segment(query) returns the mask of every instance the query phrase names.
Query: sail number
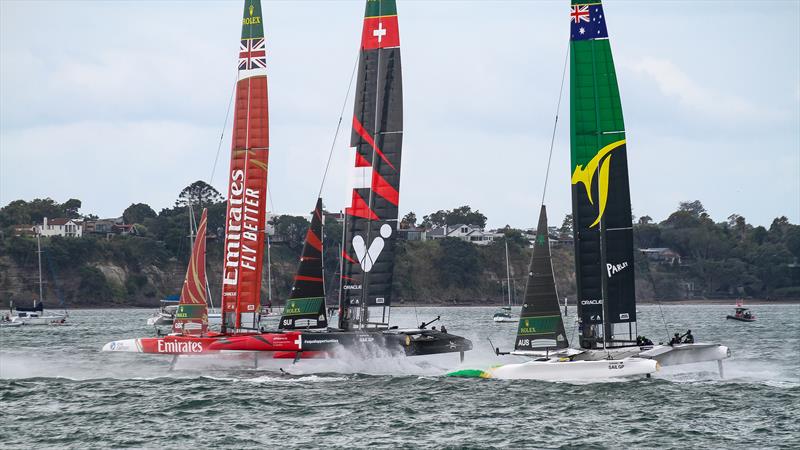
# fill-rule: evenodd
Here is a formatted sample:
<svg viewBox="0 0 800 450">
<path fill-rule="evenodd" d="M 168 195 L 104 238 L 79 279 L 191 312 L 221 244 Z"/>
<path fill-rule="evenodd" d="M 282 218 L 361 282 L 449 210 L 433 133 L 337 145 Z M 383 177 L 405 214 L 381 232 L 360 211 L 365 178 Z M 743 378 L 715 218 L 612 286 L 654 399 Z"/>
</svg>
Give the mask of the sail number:
<svg viewBox="0 0 800 450">
<path fill-rule="evenodd" d="M 519 339 L 517 342 L 519 346 L 530 346 L 530 339 Z"/>
</svg>

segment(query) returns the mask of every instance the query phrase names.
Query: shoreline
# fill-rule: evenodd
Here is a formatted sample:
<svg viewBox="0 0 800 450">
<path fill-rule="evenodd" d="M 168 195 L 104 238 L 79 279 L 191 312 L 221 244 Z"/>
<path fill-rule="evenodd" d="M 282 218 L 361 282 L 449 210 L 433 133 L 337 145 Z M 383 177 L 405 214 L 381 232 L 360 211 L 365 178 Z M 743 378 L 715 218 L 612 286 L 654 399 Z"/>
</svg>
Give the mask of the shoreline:
<svg viewBox="0 0 800 450">
<path fill-rule="evenodd" d="M 653 305 L 669 306 L 674 305 L 678 306 L 689 305 L 724 305 L 735 307 L 737 300 L 725 299 L 684 299 L 680 300 L 666 300 L 662 301 L 648 300 L 642 300 L 637 302 L 638 306 Z M 407 305 L 409 304 L 392 305 L 393 308 L 408 308 L 425 307 L 448 308 L 454 307 L 463 308 L 495 308 L 501 305 L 473 304 L 474 303 L 457 304 L 443 304 L 431 303 L 427 304 Z M 107 309 L 120 310 L 124 309 L 147 310 L 157 310 L 158 306 L 123 306 L 115 305 L 113 306 L 68 306 L 66 310 L 94 310 Z M 744 300 L 744 306 L 767 305 L 800 305 L 800 299 L 784 299 L 776 300 L 754 299 Z M 567 305 L 574 309 L 574 302 Z M 48 308 L 46 309 L 59 310 L 63 308 Z M 281 308 L 281 305 L 275 305 L 276 308 Z M 8 308 L 0 308 L 0 310 Z"/>
</svg>

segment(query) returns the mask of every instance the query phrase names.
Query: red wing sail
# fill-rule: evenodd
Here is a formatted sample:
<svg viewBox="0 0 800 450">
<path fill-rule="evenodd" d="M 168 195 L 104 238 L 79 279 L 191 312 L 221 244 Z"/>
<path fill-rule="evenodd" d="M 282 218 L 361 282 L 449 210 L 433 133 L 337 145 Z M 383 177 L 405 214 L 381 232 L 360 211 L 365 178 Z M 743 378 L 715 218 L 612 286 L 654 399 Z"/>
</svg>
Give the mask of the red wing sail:
<svg viewBox="0 0 800 450">
<path fill-rule="evenodd" d="M 402 85 L 399 32 L 395 0 L 368 0 L 363 24 L 351 142 L 353 148 L 356 175 L 351 204 L 345 211 L 345 242 L 343 258 L 340 328 L 382 327 L 388 325 L 398 212 L 402 138 L 403 134 Z"/>
<path fill-rule="evenodd" d="M 208 328 L 208 319 L 205 260 L 206 248 L 207 209 L 203 209 L 185 278 L 173 326 L 173 332 L 185 335 L 205 335 Z"/>
<path fill-rule="evenodd" d="M 246 0 L 244 11 L 239 57 L 239 78 L 236 88 L 235 112 L 234 119 L 224 254 L 222 307 L 223 315 L 222 330 L 257 329 L 264 252 L 269 141 L 268 124 L 268 104 L 266 66 L 266 50 L 260 0 Z"/>
</svg>

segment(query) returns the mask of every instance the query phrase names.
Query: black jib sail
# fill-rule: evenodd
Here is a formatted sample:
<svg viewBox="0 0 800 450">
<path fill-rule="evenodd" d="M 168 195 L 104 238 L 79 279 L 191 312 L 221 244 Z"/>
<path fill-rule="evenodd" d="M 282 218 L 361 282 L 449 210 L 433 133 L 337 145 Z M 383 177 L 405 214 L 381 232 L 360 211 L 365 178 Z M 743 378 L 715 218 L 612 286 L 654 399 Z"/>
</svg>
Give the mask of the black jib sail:
<svg viewBox="0 0 800 450">
<path fill-rule="evenodd" d="M 371 0 L 367 3 L 362 33 L 351 141 L 354 152 L 355 177 L 351 203 L 345 212 L 345 231 L 341 280 L 340 311 L 339 328 L 346 329 L 388 326 L 398 211 L 402 136 L 402 88 L 399 31 L 395 0 Z"/>
<path fill-rule="evenodd" d="M 520 317 L 515 345 L 515 351 L 538 351 L 562 349 L 569 346 L 560 312 L 552 265 L 547 223 L 546 207 L 542 204 L 536 235 L 532 258 L 530 264 L 525 293 L 525 298 Z"/>
<path fill-rule="evenodd" d="M 297 272 L 294 279 L 294 285 L 285 306 L 279 325 L 279 329 L 314 328 L 324 328 L 328 326 L 326 313 L 325 292 L 323 280 L 322 207 L 322 199 L 318 198 L 306 237 Z"/>
<path fill-rule="evenodd" d="M 600 1 L 590 2 L 573 0 L 570 15 L 571 31 L 570 54 L 571 122 L 571 153 L 572 187 L 578 310 L 581 323 L 581 347 L 592 348 L 603 344 L 618 345 L 636 341 L 636 316 L 632 225 L 625 131 L 618 85 L 606 25 L 606 16 Z"/>
</svg>

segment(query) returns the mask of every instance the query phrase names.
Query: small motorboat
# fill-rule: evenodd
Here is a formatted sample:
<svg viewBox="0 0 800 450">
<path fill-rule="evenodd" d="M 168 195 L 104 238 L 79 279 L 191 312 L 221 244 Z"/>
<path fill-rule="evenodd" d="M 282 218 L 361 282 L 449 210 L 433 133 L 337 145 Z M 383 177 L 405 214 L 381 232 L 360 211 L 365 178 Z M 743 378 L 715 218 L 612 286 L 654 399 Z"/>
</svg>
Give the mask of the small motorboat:
<svg viewBox="0 0 800 450">
<path fill-rule="evenodd" d="M 13 328 L 21 326 L 25 323 L 22 322 L 15 322 L 3 320 L 0 320 L 0 328 Z"/>
<path fill-rule="evenodd" d="M 493 318 L 493 322 L 516 322 L 519 320 L 513 317 L 510 307 L 502 307 L 494 313 Z"/>
<path fill-rule="evenodd" d="M 751 313 L 748 308 L 744 307 L 741 302 L 737 302 L 734 315 L 727 315 L 726 319 L 730 319 L 747 322 L 752 322 L 756 320 L 755 314 Z"/>
</svg>

